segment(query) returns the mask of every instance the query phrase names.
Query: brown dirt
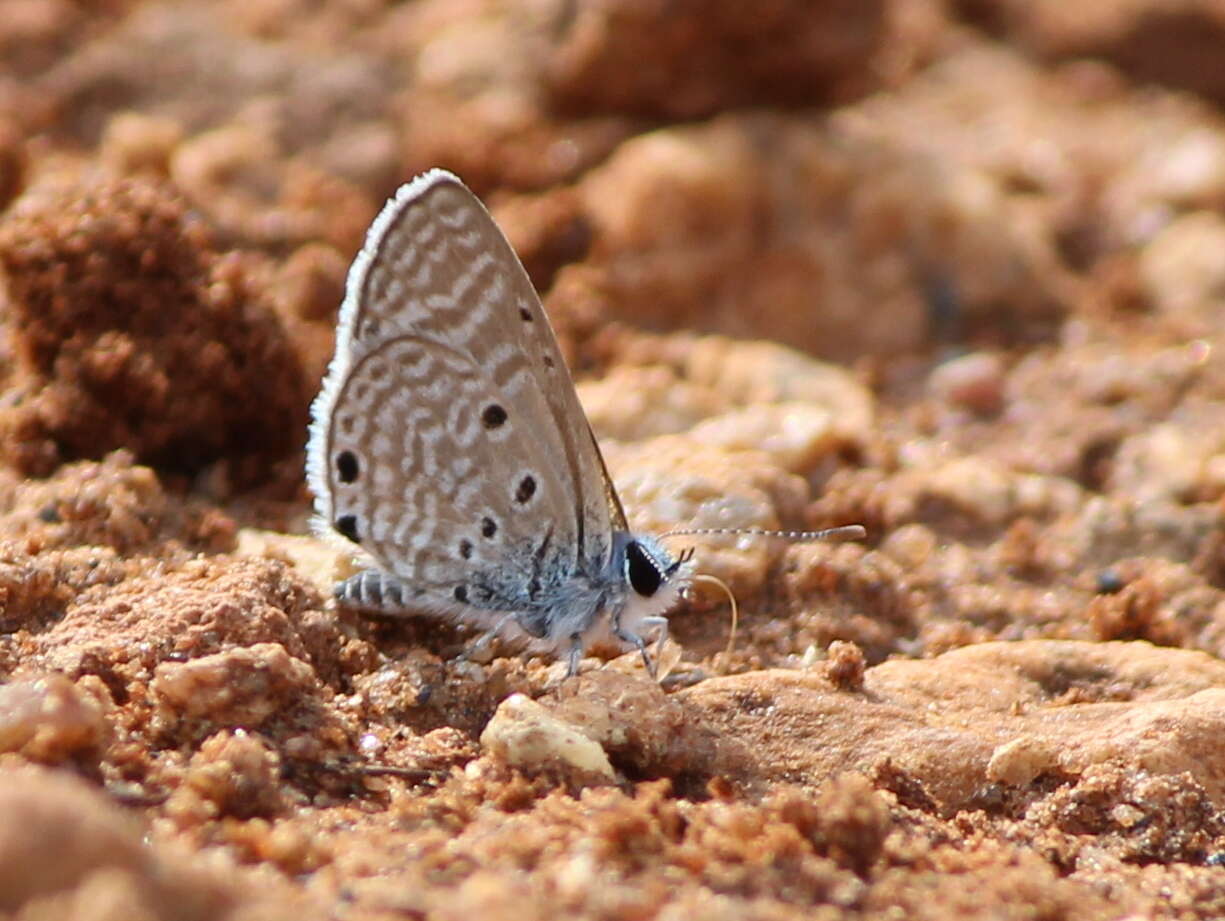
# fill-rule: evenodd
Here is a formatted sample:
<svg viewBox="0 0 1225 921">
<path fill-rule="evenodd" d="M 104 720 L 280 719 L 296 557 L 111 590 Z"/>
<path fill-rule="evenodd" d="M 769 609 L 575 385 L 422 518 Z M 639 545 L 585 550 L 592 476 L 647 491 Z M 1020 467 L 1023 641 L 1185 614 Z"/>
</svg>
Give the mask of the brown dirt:
<svg viewBox="0 0 1225 921">
<path fill-rule="evenodd" d="M 1225 87 L 1225 17 L 1209 3 L 886 0 L 878 3 L 426 0 L 389 6 L 264 0 L 132 4 L 21 0 L 0 15 L 0 809 L 0 913 L 19 919 L 789 918 L 1218 919 L 1225 909 L 1225 348 Z M 455 169 L 489 201 L 542 292 L 623 499 L 638 528 L 866 526 L 863 544 L 695 539 L 699 568 L 728 582 L 741 604 L 735 649 L 724 599 L 705 589 L 675 615 L 658 685 L 634 656 L 601 649 L 567 682 L 559 664 L 524 654 L 456 661 L 471 635 L 424 619 L 380 620 L 336 608 L 327 592 L 346 561 L 306 534 L 309 503 L 301 473 L 307 406 L 328 356 L 346 268 L 380 202 L 406 177 L 435 164 Z"/>
</svg>

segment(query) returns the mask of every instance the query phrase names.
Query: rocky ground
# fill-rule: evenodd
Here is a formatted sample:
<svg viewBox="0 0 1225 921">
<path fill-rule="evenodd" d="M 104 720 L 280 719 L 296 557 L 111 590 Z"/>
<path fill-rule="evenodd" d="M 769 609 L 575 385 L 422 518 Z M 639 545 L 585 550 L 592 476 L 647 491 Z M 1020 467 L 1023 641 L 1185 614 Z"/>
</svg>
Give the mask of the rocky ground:
<svg viewBox="0 0 1225 921">
<path fill-rule="evenodd" d="M 103 2 L 5 0 L 0 18 L 0 913 L 20 919 L 382 919 L 1217 918 L 1225 914 L 1225 87 L 1225 5 L 1202 2 L 581 0 Z M 302 465 L 307 409 L 328 358 L 345 272 L 371 218 L 399 182 L 435 164 L 455 170 L 489 203 L 539 287 L 636 527 L 867 527 L 863 543 L 695 538 L 699 568 L 728 582 L 741 606 L 734 649 L 726 601 L 705 589 L 675 615 L 658 685 L 631 655 L 597 649 L 576 680 L 550 659 L 512 653 L 457 663 L 472 636 L 426 620 L 379 620 L 334 607 L 328 588 L 346 561 L 310 537 Z"/>
</svg>

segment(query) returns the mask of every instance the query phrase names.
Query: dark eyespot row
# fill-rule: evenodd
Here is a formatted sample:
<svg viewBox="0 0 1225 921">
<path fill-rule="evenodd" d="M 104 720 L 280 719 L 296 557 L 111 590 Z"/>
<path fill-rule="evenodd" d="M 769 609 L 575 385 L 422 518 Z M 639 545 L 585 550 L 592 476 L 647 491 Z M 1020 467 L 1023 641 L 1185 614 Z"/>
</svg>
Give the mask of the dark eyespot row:
<svg viewBox="0 0 1225 921">
<path fill-rule="evenodd" d="M 497 531 L 497 523 L 492 519 L 488 517 L 483 517 L 481 524 L 481 533 L 486 538 L 490 538 L 494 537 Z"/>
<path fill-rule="evenodd" d="M 536 481 L 533 476 L 529 474 L 523 477 L 520 481 L 516 489 L 514 497 L 516 502 L 520 504 L 525 504 L 532 498 L 536 491 L 537 487 Z"/>
</svg>

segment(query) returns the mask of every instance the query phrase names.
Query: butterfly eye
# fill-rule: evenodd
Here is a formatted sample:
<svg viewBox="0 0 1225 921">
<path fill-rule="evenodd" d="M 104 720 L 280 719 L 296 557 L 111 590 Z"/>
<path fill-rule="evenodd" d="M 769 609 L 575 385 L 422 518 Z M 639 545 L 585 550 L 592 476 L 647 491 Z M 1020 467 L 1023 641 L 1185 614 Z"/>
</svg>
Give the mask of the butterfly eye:
<svg viewBox="0 0 1225 921">
<path fill-rule="evenodd" d="M 626 545 L 625 568 L 626 577 L 634 591 L 644 597 L 652 597 L 663 582 L 663 576 L 655 562 L 638 541 L 631 541 Z"/>
</svg>

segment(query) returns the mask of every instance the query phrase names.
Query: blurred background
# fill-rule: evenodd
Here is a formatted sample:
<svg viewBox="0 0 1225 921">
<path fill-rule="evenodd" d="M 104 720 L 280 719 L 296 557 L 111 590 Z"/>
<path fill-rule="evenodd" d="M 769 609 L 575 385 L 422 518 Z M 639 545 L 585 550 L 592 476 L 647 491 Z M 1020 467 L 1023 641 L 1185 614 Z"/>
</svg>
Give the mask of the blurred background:
<svg viewBox="0 0 1225 921">
<path fill-rule="evenodd" d="M 917 0 L 740 3 L 656 0 L 465 0 L 167 3 L 6 0 L 0 6 L 0 207 L 8 207 L 0 247 L 15 322 L 15 386 L 38 395 L 3 421 L 25 444 L 6 448 L 23 471 L 46 473 L 60 461 L 127 445 L 141 458 L 190 473 L 219 458 L 278 457 L 298 442 L 307 400 L 326 358 L 345 271 L 369 220 L 398 184 L 430 165 L 451 168 L 491 204 L 536 281 L 580 375 L 598 371 L 617 356 L 617 329 L 713 332 L 772 339 L 818 357 L 855 365 L 882 395 L 903 395 L 926 375 L 928 360 L 975 348 L 1028 349 L 1108 326 L 1129 339 L 1146 333 L 1190 339 L 1214 334 L 1224 267 L 1225 135 L 1217 106 L 1225 90 L 1225 5 L 1199 2 L 1062 3 Z M 172 396 L 150 367 L 116 367 L 118 340 L 158 338 L 153 364 L 179 377 Z M 255 338 L 209 365 L 199 344 Z M 267 476 L 238 470 L 242 483 Z"/>
</svg>

